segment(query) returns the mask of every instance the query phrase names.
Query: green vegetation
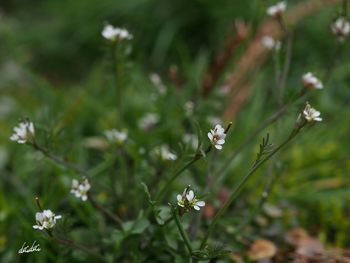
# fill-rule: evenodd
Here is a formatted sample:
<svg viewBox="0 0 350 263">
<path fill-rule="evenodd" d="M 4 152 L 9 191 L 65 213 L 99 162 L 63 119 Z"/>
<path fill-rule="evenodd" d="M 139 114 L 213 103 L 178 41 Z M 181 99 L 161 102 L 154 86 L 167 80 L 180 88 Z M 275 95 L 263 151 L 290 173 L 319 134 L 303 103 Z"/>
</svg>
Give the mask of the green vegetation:
<svg viewBox="0 0 350 263">
<path fill-rule="evenodd" d="M 325 245 L 318 251 L 326 258 L 333 257 L 332 250 L 350 247 L 350 177 L 349 135 L 350 129 L 350 61 L 349 38 L 340 44 L 329 28 L 333 20 L 346 13 L 346 1 L 319 0 L 289 1 L 284 19 L 267 17 L 266 10 L 274 1 L 195 0 L 191 1 L 93 0 L 56 1 L 52 0 L 30 2 L 15 0 L 0 4 L 0 208 L 0 263 L 93 262 L 240 262 L 251 262 L 253 241 L 267 239 L 274 243 L 278 251 L 273 262 L 291 262 L 291 252 L 308 251 L 298 256 L 310 259 L 317 256 L 314 250 L 289 239 L 296 228 L 303 238 Z M 40 209 L 37 204 L 62 216 L 53 228 L 41 231 L 33 228 L 36 224 L 35 215 Z M 9 139 L 18 123 L 28 118 L 34 124 L 35 134 L 23 145 Z M 126 28 L 134 37 L 130 40 L 112 41 L 102 37 L 101 32 L 106 24 Z M 86 176 L 91 185 L 85 202 L 71 194 L 72 179 L 80 180 Z M 219 122 L 225 130 L 225 142 L 219 151 L 206 135 Z M 306 72 L 313 72 L 323 83 L 323 89 L 307 89 L 300 80 Z M 307 101 L 321 113 L 322 122 L 307 122 L 302 113 Z M 281 49 L 267 50 L 261 43 L 262 36 L 270 34 L 281 40 Z M 30 246 L 35 240 L 40 246 L 41 252 L 18 253 L 24 242 Z M 183 196 L 183 207 L 178 205 L 177 195 L 184 193 L 188 195 L 191 189 L 196 193 L 192 203 Z M 296 7 L 306 12 L 298 18 L 289 16 Z M 196 200 L 207 204 L 195 211 Z M 122 133 L 108 136 L 105 132 L 113 129 Z"/>
</svg>

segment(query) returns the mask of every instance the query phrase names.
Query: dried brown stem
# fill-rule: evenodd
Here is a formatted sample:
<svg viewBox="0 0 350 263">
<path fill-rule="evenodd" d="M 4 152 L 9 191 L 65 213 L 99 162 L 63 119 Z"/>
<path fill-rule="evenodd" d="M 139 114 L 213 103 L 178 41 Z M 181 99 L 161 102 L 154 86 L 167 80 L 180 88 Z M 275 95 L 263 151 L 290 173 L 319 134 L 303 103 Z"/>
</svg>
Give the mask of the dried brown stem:
<svg viewBox="0 0 350 263">
<path fill-rule="evenodd" d="M 243 21 L 237 20 L 234 25 L 235 31 L 235 36 L 231 36 L 232 32 L 227 36 L 225 48 L 219 53 L 211 64 L 210 68 L 207 73 L 204 77 L 202 86 L 204 95 L 208 95 L 213 88 L 216 83 L 224 70 L 230 59 L 237 49 L 246 38 L 248 34 L 248 27 Z"/>
</svg>

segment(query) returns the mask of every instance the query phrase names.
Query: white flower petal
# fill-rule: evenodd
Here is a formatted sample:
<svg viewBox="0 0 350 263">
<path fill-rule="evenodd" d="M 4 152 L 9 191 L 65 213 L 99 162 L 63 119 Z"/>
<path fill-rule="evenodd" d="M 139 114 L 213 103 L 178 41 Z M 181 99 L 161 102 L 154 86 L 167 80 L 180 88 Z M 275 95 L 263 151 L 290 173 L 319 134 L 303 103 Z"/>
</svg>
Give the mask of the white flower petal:
<svg viewBox="0 0 350 263">
<path fill-rule="evenodd" d="M 178 202 L 182 201 L 182 195 L 178 194 L 177 196 L 177 200 Z"/>
<path fill-rule="evenodd" d="M 190 203 L 192 201 L 194 197 L 194 193 L 193 190 L 190 190 L 186 196 L 187 199 Z"/>
<path fill-rule="evenodd" d="M 215 148 L 219 150 L 223 149 L 222 148 L 222 146 L 220 145 L 215 145 Z"/>
<path fill-rule="evenodd" d="M 196 204 L 198 206 L 204 207 L 205 206 L 205 202 L 203 201 L 197 201 Z"/>
<path fill-rule="evenodd" d="M 193 208 L 198 211 L 200 210 L 200 207 L 196 205 L 194 205 Z"/>
</svg>

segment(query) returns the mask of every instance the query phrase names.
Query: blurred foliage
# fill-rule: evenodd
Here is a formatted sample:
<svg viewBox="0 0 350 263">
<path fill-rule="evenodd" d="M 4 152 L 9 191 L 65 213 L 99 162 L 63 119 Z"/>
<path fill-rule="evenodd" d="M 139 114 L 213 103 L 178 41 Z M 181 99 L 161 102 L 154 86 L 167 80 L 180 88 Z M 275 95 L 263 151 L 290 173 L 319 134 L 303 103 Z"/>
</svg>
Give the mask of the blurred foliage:
<svg viewBox="0 0 350 263">
<path fill-rule="evenodd" d="M 103 244 L 108 262 L 185 262 L 176 251 L 186 251 L 174 224 L 160 229 L 143 217 L 149 206 L 142 182 L 149 186 L 152 197 L 166 177 L 194 152 L 189 143 L 183 143 L 183 134 L 196 134 L 196 121 L 202 131 L 202 140 L 207 143 L 206 133 L 213 126 L 210 117 L 221 118 L 228 97 L 215 90 L 208 98 L 201 95 L 201 83 L 210 61 L 222 47 L 235 19 L 241 18 L 251 23 L 251 38 L 265 16 L 265 9 L 274 1 L 238 1 L 226 0 L 160 1 L 64 0 L 60 1 L 46 0 L 32 2 L 12 0 L 0 4 L 0 170 L 0 262 L 94 262 L 84 254 L 45 241 L 40 233 L 32 229 L 36 209 L 33 197 L 40 196 L 44 206 L 63 215 L 64 221 L 58 225 L 57 233 L 68 233 L 74 240 L 90 245 Z M 350 215 L 349 147 L 350 120 L 349 101 L 350 66 L 348 42 L 339 47 L 329 32 L 329 23 L 339 14 L 340 6 L 322 10 L 301 21 L 294 27 L 292 61 L 286 87 L 286 101 L 292 101 L 300 89 L 300 75 L 311 70 L 321 76 L 329 75 L 324 90 L 313 92 L 309 98 L 313 106 L 322 112 L 323 122 L 304 130 L 288 149 L 279 154 L 249 181 L 238 199 L 220 224 L 213 238 L 215 245 L 237 251 L 244 250 L 239 238 L 253 240 L 261 236 L 280 241 L 290 228 L 302 226 L 328 246 L 349 247 Z M 175 202 L 176 196 L 188 183 L 205 196 L 206 202 L 216 208 L 220 207 L 220 192 L 230 191 L 251 165 L 261 139 L 268 131 L 273 142 L 278 144 L 291 130 L 303 104 L 294 105 L 285 117 L 259 134 L 236 158 L 225 170 L 225 181 L 207 186 L 207 176 L 220 168 L 223 162 L 260 123 L 275 111 L 275 60 L 283 60 L 284 47 L 278 57 L 269 59 L 259 71 L 255 72 L 254 92 L 234 120 L 234 124 L 223 150 L 201 160 L 182 175 L 173 185 L 166 198 L 167 202 Z M 69 192 L 71 179 L 77 177 L 74 172 L 56 165 L 28 147 L 15 144 L 8 139 L 19 118 L 28 117 L 35 122 L 37 135 L 41 144 L 85 169 L 92 175 L 93 192 L 100 203 L 121 215 L 126 220 L 120 229 L 111 226 L 91 205 L 79 202 Z M 123 91 L 123 110 L 121 115 L 112 70 L 111 48 L 101 36 L 101 30 L 106 22 L 119 26 L 125 26 L 135 37 L 121 49 L 119 72 L 116 81 Z M 263 211 L 237 236 L 236 230 L 251 213 L 263 191 L 264 183 L 269 175 L 276 179 L 267 201 L 282 211 L 282 215 L 276 218 Z M 88 139 L 103 139 L 104 131 L 111 128 L 128 129 L 129 139 L 123 149 L 125 155 L 118 155 L 112 145 L 104 149 L 89 146 Z M 185 227 L 202 235 L 212 218 L 190 215 L 184 222 Z M 178 156 L 177 162 L 161 162 L 153 156 L 153 148 L 166 143 Z M 151 131 L 146 132 L 139 128 L 138 121 L 148 112 L 159 113 L 160 120 Z M 17 252 L 24 242 L 30 243 L 35 240 L 41 244 L 42 252 L 19 256 Z M 168 76 L 169 67 L 176 64 L 184 84 L 180 91 Z M 164 95 L 149 78 L 151 72 L 159 72 L 166 90 Z M 195 101 L 194 115 L 187 116 L 184 106 L 188 100 Z M 110 176 L 120 176 L 123 183 L 110 190 Z M 249 44 L 249 38 L 232 58 L 233 65 Z M 170 215 L 167 206 L 161 206 L 159 220 L 165 220 Z M 134 161 L 133 171 L 129 171 L 125 161 L 126 155 Z M 302 1 L 290 1 L 293 6 Z M 194 229 L 196 224 L 203 230 Z"/>
</svg>

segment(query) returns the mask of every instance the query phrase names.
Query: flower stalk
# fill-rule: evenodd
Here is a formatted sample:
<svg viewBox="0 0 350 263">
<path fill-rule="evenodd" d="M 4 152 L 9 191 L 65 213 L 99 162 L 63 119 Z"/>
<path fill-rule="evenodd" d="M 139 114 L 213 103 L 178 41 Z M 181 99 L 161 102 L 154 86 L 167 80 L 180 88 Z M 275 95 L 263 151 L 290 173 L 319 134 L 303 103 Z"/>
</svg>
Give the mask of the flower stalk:
<svg viewBox="0 0 350 263">
<path fill-rule="evenodd" d="M 185 231 L 184 230 L 182 225 L 180 221 L 179 215 L 179 211 L 173 205 L 169 203 L 169 205 L 172 211 L 173 217 L 174 219 L 180 234 L 191 257 L 192 255 L 193 250 L 191 244 L 191 243 Z"/>
<path fill-rule="evenodd" d="M 291 141 L 299 132 L 300 130 L 305 124 L 302 126 L 297 126 L 291 133 L 289 137 L 263 159 L 258 161 L 255 161 L 253 165 L 249 171 L 241 180 L 232 192 L 230 196 L 223 206 L 221 207 L 215 216 L 206 234 L 201 243 L 200 249 L 204 249 L 208 239 L 211 235 L 214 229 L 218 222 L 218 221 L 237 197 L 243 187 L 249 178 L 267 161 L 275 154 Z"/>
</svg>

